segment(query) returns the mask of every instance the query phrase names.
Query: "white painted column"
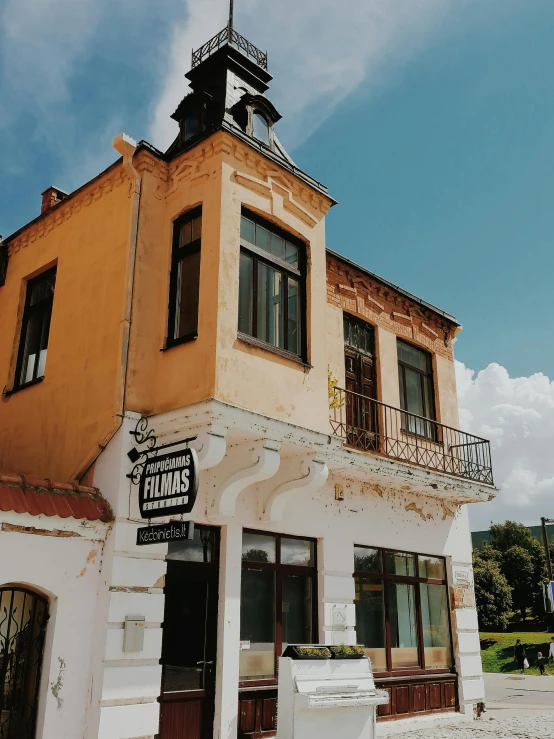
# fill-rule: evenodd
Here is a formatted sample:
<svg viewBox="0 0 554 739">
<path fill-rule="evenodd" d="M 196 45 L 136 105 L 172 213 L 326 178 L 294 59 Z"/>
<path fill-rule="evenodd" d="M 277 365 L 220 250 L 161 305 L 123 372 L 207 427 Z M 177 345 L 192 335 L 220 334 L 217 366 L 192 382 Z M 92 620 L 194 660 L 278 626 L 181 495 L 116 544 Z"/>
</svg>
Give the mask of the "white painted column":
<svg viewBox="0 0 554 739">
<path fill-rule="evenodd" d="M 321 605 L 320 612 L 320 622 L 321 642 L 325 644 L 356 644 L 354 596 L 355 592 L 354 580 L 352 575 L 354 570 L 354 549 L 352 540 L 339 538 L 337 530 L 321 540 L 318 552 L 319 556 L 319 592 Z"/>
<path fill-rule="evenodd" d="M 242 552 L 242 526 L 233 520 L 221 528 L 219 599 L 216 690 L 214 725 L 214 739 L 233 739 L 237 738 L 238 722 L 239 645 L 240 637 L 240 603 Z"/>
</svg>

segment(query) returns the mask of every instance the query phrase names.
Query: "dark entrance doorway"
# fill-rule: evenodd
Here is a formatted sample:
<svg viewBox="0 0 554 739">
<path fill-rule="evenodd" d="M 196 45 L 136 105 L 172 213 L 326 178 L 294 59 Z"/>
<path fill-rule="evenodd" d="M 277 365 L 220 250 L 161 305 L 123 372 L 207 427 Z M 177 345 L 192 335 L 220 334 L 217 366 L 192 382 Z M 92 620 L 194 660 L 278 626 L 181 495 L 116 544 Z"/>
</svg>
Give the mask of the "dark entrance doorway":
<svg viewBox="0 0 554 739">
<path fill-rule="evenodd" d="M 34 739 L 36 726 L 38 695 L 45 634 L 48 617 L 48 605 L 46 599 L 27 589 L 16 587 L 0 588 L 0 739 Z"/>
<path fill-rule="evenodd" d="M 205 527 L 195 527 L 194 538 L 189 541 L 169 543 L 168 564 L 165 588 L 165 604 L 161 661 L 163 666 L 159 739 L 211 739 L 213 732 L 216 662 L 219 561 L 219 529 Z"/>
<path fill-rule="evenodd" d="M 344 319 L 346 401 L 347 436 L 348 444 L 366 450 L 375 451 L 379 450 L 377 405 L 374 401 L 376 396 L 375 387 L 375 353 L 374 330 L 372 326 L 352 316 L 345 314 Z"/>
</svg>

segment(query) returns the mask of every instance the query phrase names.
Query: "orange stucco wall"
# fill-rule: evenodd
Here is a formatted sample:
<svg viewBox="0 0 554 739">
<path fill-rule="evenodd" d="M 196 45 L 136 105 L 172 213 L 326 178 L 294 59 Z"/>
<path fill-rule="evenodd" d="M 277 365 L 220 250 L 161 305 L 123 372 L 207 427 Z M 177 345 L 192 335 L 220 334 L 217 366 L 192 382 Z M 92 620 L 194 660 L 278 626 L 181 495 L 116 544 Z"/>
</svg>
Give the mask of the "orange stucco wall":
<svg viewBox="0 0 554 739">
<path fill-rule="evenodd" d="M 114 380 L 118 361 L 129 222 L 129 181 L 120 163 L 49 212 L 10 243 L 10 255 L 6 284 L 0 288 L 0 386 L 8 390 L 12 387 L 24 297 L 24 281 L 48 265 L 57 262 L 57 276 L 44 381 L 10 395 L 4 394 L 0 401 L 0 470 L 65 481 L 70 480 L 79 463 L 96 443 L 103 438 L 113 422 L 115 389 Z"/>
<path fill-rule="evenodd" d="M 396 337 L 404 336 L 434 353 L 438 418 L 449 425 L 458 426 L 452 347 L 455 325 L 349 267 L 339 264 L 325 252 L 325 216 L 332 201 L 231 135 L 220 131 L 168 164 L 144 147 L 135 154 L 133 163 L 142 180 L 125 409 L 151 416 L 213 398 L 310 429 L 329 432 L 327 368 L 344 384 L 343 311 L 353 312 L 376 326 L 378 397 L 388 404 L 399 406 Z M 122 325 L 128 271 L 132 186 L 121 161 L 11 239 L 7 284 L 0 289 L 0 382 L 11 390 L 26 279 L 55 261 L 58 269 L 45 378 L 42 383 L 2 397 L 0 404 L 0 470 L 70 481 L 78 470 L 81 477 L 101 446 L 114 433 L 119 422 L 118 391 L 123 352 Z M 237 332 L 241 205 L 248 207 L 301 239 L 307 247 L 307 360 L 304 365 L 239 340 Z M 183 212 L 202 204 L 202 233 L 198 339 L 166 349 L 173 223 Z"/>
</svg>

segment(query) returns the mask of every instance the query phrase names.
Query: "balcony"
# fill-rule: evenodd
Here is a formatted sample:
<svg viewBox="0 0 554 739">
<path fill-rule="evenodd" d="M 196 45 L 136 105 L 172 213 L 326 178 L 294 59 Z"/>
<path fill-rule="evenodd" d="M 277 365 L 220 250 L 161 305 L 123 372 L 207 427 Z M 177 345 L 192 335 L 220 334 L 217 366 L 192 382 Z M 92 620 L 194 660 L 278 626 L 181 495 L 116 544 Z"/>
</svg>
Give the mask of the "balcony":
<svg viewBox="0 0 554 739">
<path fill-rule="evenodd" d="M 334 434 L 345 441 L 347 445 L 361 451 L 370 452 L 482 484 L 494 485 L 489 441 L 444 425 L 433 420 L 410 413 L 348 390 L 335 387 L 330 406 L 330 423 Z"/>
</svg>

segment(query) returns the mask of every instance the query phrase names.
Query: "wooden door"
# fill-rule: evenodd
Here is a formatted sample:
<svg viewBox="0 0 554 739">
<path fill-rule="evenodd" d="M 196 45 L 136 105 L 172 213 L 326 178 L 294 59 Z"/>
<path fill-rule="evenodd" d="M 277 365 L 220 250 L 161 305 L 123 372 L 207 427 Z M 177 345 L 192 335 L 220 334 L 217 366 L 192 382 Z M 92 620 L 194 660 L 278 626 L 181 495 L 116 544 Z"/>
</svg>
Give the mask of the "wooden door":
<svg viewBox="0 0 554 739">
<path fill-rule="evenodd" d="M 211 739 L 213 731 L 215 689 L 218 589 L 218 559 L 215 555 L 210 562 L 168 560 L 165 590 L 165 604 L 161 661 L 163 666 L 159 739 Z M 219 532 L 212 528 L 211 536 L 217 536 Z M 217 545 L 212 551 L 219 552 Z"/>
<path fill-rule="evenodd" d="M 376 396 L 375 387 L 374 345 L 373 328 L 368 324 L 353 317 L 344 315 L 345 353 L 346 412 L 349 444 L 363 448 L 374 450 L 378 448 L 377 443 L 378 420 L 377 407 L 374 401 Z"/>
</svg>

